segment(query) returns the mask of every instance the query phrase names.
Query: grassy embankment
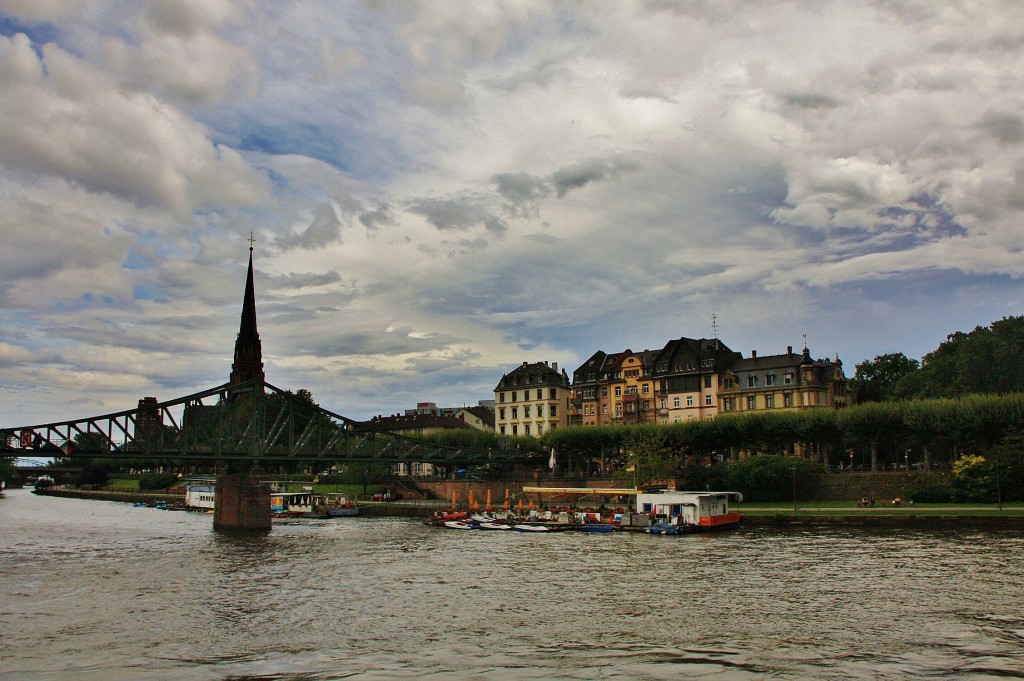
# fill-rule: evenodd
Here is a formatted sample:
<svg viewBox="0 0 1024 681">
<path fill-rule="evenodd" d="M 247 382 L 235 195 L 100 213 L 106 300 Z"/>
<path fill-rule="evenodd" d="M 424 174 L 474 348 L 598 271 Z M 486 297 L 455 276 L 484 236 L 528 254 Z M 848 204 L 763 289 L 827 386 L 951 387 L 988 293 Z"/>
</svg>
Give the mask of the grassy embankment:
<svg viewBox="0 0 1024 681">
<path fill-rule="evenodd" d="M 851 502 L 808 501 L 804 502 L 797 501 L 795 508 L 793 502 L 749 502 L 732 505 L 732 509 L 749 516 L 772 516 L 776 515 L 797 516 L 867 516 L 890 515 L 939 516 L 1024 516 L 1024 503 L 1003 503 L 1001 508 L 997 503 L 927 504 L 904 504 L 897 506 L 882 504 L 871 507 L 861 507 Z"/>
</svg>

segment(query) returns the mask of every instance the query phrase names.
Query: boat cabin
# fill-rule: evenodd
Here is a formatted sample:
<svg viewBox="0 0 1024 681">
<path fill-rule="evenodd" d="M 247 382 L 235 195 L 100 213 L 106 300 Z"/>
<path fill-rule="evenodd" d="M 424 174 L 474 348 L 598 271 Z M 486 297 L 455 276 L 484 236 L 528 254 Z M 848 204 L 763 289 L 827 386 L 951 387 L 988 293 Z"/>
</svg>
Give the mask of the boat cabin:
<svg viewBox="0 0 1024 681">
<path fill-rule="evenodd" d="M 300 515 L 319 513 L 323 511 L 325 497 L 321 494 L 317 494 L 307 491 L 290 493 L 282 492 L 273 492 L 271 496 L 271 511 L 279 514 Z"/>
<path fill-rule="evenodd" d="M 705 492 L 666 491 L 662 492 L 641 492 L 636 495 L 636 512 L 650 515 L 653 519 L 662 521 L 675 525 L 682 525 L 697 529 L 709 529 L 737 524 L 741 518 L 740 514 L 731 512 L 729 506 L 730 500 L 742 501 L 742 495 L 738 492 Z"/>
<path fill-rule="evenodd" d="M 214 486 L 211 484 L 190 484 L 186 487 L 185 500 L 185 505 L 190 508 L 213 509 L 215 496 Z"/>
</svg>

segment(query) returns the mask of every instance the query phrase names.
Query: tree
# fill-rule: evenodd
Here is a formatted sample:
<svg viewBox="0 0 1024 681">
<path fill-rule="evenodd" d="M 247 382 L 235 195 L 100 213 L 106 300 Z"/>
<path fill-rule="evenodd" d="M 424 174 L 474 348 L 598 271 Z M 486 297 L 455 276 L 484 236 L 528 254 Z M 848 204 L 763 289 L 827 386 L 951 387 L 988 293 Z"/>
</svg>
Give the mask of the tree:
<svg viewBox="0 0 1024 681">
<path fill-rule="evenodd" d="M 866 360 L 855 365 L 855 374 L 850 382 L 854 392 L 854 401 L 859 403 L 888 401 L 897 398 L 897 387 L 903 379 L 916 373 L 920 367 L 919 362 L 901 353 L 890 353 L 876 356 L 873 360 Z"/>
<path fill-rule="evenodd" d="M 787 501 L 793 499 L 795 482 L 797 498 L 806 498 L 816 490 L 820 479 L 821 468 L 805 459 L 772 455 L 761 455 L 751 457 L 731 464 L 727 467 L 725 478 L 729 488 L 741 492 L 747 501 Z"/>
<path fill-rule="evenodd" d="M 956 461 L 953 466 L 952 476 L 953 482 L 953 497 L 955 502 L 980 502 L 992 500 L 994 489 L 994 481 L 992 467 L 984 457 L 973 455 L 965 455 Z"/>
<path fill-rule="evenodd" d="M 922 360 L 920 372 L 902 382 L 900 387 L 909 397 L 958 397 L 975 393 L 1003 393 L 1024 391 L 1024 317 L 1006 317 L 988 327 L 977 327 L 969 333 L 957 332 L 952 334 L 934 351 L 926 355 Z"/>
</svg>

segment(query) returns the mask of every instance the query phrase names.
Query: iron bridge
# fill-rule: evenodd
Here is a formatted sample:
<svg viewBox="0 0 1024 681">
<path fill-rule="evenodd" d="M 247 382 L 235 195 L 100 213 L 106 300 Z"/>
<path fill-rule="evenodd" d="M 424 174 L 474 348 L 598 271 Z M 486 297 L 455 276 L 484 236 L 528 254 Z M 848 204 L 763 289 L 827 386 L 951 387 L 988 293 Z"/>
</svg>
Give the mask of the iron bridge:
<svg viewBox="0 0 1024 681">
<path fill-rule="evenodd" d="M 0 456 L 210 461 L 247 461 L 253 464 L 294 462 L 446 462 L 454 464 L 504 464 L 528 458 L 528 453 L 505 449 L 455 447 L 373 428 L 372 422 L 355 421 L 301 399 L 260 379 L 236 385 L 227 384 L 165 402 L 142 403 L 135 409 L 69 421 L 0 429 Z"/>
</svg>

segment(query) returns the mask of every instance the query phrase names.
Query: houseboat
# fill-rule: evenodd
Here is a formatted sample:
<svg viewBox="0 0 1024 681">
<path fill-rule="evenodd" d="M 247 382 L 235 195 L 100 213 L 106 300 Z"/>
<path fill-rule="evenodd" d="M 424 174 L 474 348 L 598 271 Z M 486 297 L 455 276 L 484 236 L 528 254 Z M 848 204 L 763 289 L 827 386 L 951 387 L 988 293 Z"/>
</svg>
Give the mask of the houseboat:
<svg viewBox="0 0 1024 681">
<path fill-rule="evenodd" d="M 314 493 L 310 490 L 300 492 L 271 492 L 271 510 L 273 515 L 279 517 L 297 517 L 326 518 L 352 516 L 356 516 L 360 514 L 358 506 L 344 495 L 339 493 L 323 494 Z"/>
<path fill-rule="evenodd" d="M 210 510 L 214 509 L 215 490 L 213 483 L 203 483 L 199 484 L 188 484 L 186 488 L 184 503 L 188 509 L 203 510 Z"/>
<path fill-rule="evenodd" d="M 730 511 L 729 504 L 731 500 L 742 501 L 742 495 L 738 492 L 717 492 L 664 491 L 660 492 L 637 492 L 636 497 L 636 512 L 648 515 L 654 523 L 662 523 L 669 526 L 678 527 L 680 531 L 705 531 L 729 528 L 738 525 L 742 518 L 739 513 Z"/>
</svg>

